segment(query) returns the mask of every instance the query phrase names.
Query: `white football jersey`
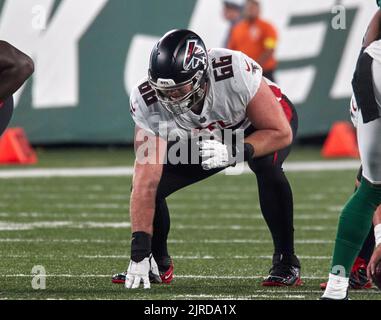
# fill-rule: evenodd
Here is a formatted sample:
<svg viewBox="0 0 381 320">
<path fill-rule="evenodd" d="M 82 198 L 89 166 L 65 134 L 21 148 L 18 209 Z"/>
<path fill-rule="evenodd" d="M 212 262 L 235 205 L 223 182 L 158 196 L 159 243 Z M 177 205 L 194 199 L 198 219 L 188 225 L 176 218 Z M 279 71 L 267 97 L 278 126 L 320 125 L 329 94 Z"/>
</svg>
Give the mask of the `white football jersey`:
<svg viewBox="0 0 381 320">
<path fill-rule="evenodd" d="M 381 40 L 379 40 L 372 42 L 365 50 L 365 52 L 369 54 L 373 59 L 379 61 L 377 62 L 381 63 Z"/>
<path fill-rule="evenodd" d="M 262 78 L 262 68 L 253 60 L 241 52 L 218 48 L 210 50 L 208 54 L 209 63 L 208 72 L 209 81 L 202 113 L 198 115 L 190 111 L 178 116 L 172 115 L 158 100 L 154 91 L 150 86 L 146 77 L 132 91 L 130 99 L 131 114 L 136 124 L 152 134 L 166 138 L 169 132 L 183 139 L 195 134 L 202 133 L 204 129 L 212 132 L 217 129 L 247 129 L 251 124 L 245 113 L 247 106 L 258 91 Z M 267 81 L 271 86 L 279 89 L 274 83 Z"/>
</svg>

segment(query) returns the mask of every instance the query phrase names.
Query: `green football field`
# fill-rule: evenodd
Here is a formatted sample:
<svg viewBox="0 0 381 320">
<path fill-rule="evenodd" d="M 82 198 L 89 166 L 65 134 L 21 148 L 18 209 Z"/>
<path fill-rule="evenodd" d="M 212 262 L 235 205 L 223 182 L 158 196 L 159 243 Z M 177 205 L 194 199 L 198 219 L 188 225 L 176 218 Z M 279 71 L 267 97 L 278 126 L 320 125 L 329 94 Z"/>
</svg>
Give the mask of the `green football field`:
<svg viewBox="0 0 381 320">
<path fill-rule="evenodd" d="M 125 270 L 129 259 L 129 244 L 130 234 L 128 206 L 131 177 L 69 177 L 0 179 L 0 299 L 228 299 L 292 299 L 296 300 L 317 299 L 322 295 L 318 284 L 326 279 L 340 210 L 352 192 L 356 170 L 339 171 L 287 172 L 294 192 L 296 250 L 301 260 L 304 285 L 296 288 L 268 289 L 261 287 L 261 279 L 266 275 L 271 265 L 272 241 L 259 209 L 256 181 L 254 174 L 235 176 L 219 175 L 180 191 L 169 198 L 168 202 L 171 213 L 171 230 L 169 240 L 169 249 L 175 264 L 175 278 L 171 285 L 153 285 L 150 290 L 127 291 L 124 286 L 110 283 L 112 274 Z M 131 151 L 117 150 L 61 150 L 57 151 L 39 150 L 40 168 L 113 166 L 130 165 L 133 161 Z M 32 270 L 33 266 L 43 266 L 46 271 L 46 289 L 34 290 L 32 286 Z M 381 299 L 381 292 L 372 289 L 365 291 L 351 291 L 350 299 Z M 319 152 L 311 150 L 298 150 L 289 160 L 319 160 Z M 2 167 L 0 172 L 10 168 Z"/>
</svg>

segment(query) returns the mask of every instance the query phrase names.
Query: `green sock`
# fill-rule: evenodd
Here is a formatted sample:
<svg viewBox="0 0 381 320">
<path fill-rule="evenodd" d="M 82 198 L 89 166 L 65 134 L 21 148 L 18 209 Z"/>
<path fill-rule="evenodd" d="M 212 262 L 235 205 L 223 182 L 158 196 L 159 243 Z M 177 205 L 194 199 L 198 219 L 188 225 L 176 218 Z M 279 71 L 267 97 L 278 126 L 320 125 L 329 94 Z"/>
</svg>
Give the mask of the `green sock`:
<svg viewBox="0 0 381 320">
<path fill-rule="evenodd" d="M 364 241 L 369 233 L 370 228 L 372 224 L 372 218 L 377 207 L 381 202 L 381 186 L 374 186 L 365 179 L 363 177 L 359 189 L 352 196 L 343 209 L 340 217 L 335 245 L 331 269 L 331 273 L 336 275 L 349 276 L 351 269 Z"/>
</svg>

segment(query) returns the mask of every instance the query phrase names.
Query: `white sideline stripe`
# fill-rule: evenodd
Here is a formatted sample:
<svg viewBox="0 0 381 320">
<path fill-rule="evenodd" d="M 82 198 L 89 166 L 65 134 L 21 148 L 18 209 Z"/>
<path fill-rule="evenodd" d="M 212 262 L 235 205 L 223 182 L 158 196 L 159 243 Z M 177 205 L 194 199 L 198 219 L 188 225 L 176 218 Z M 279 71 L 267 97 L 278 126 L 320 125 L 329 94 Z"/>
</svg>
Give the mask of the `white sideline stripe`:
<svg viewBox="0 0 381 320">
<path fill-rule="evenodd" d="M 78 228 L 82 229 L 86 228 L 90 229 L 95 228 L 108 228 L 121 229 L 130 228 L 131 224 L 128 222 L 113 222 L 79 221 L 47 221 L 25 222 L 21 223 L 17 222 L 0 221 L 0 231 L 17 231 L 24 230 L 43 229 L 66 228 Z M 226 226 L 202 225 L 204 226 L 196 225 L 174 225 L 173 229 L 181 230 L 185 229 L 196 230 L 243 230 L 264 231 L 268 230 L 266 226 L 260 227 L 244 226 L 236 225 Z M 336 230 L 336 227 L 322 226 L 304 226 L 300 227 L 296 227 L 297 230 L 302 231 L 321 231 Z"/>
<path fill-rule="evenodd" d="M 38 238 L 34 239 L 14 238 L 0 238 L 0 242 L 12 243 L 13 242 L 18 243 L 16 242 L 23 243 L 23 242 L 30 243 L 35 243 L 42 242 L 47 244 L 54 243 L 96 243 L 119 244 L 130 244 L 130 241 L 124 240 L 117 241 L 117 240 L 91 239 L 48 239 Z M 273 243 L 272 240 L 246 239 L 232 239 L 228 240 L 220 239 L 194 240 L 188 240 L 172 239 L 167 241 L 168 243 L 179 244 L 192 244 L 196 243 L 205 244 L 268 244 Z M 295 240 L 295 243 L 300 244 L 330 244 L 335 242 L 333 240 L 311 239 L 306 239 L 302 240 Z"/>
<path fill-rule="evenodd" d="M 133 172 L 133 167 L 108 167 L 110 168 L 103 167 L 95 168 L 62 168 L 40 169 L 27 169 L 5 170 L 0 171 L 0 179 L 19 178 L 39 178 L 62 177 L 91 177 L 114 176 L 132 176 Z"/>
<path fill-rule="evenodd" d="M 24 169 L 0 170 L 0 179 L 21 178 L 40 178 L 63 177 L 81 177 L 124 176 L 131 176 L 133 173 L 133 167 L 95 167 L 91 168 L 61 168 L 39 169 Z M 360 162 L 356 160 L 346 160 L 344 161 L 322 161 L 300 162 L 290 162 L 284 164 L 284 170 L 290 172 L 318 171 L 347 170 L 358 169 L 360 165 Z M 246 166 L 243 173 L 249 173 L 252 171 Z"/>
<path fill-rule="evenodd" d="M 34 217 L 32 218 L 41 217 L 57 217 L 62 216 L 75 215 L 75 217 L 88 218 L 96 217 L 99 218 L 105 218 L 109 219 L 114 218 L 121 218 L 126 219 L 128 217 L 126 212 L 121 212 L 117 214 L 113 213 L 107 213 L 85 212 L 77 213 L 73 214 L 64 212 L 47 212 L 43 213 L 39 212 L 14 212 L 10 213 L 6 212 L 0 212 L 0 217 Z M 232 212 L 228 214 L 226 213 L 219 214 L 195 213 L 190 216 L 185 214 L 178 214 L 177 212 L 170 218 L 174 220 L 199 219 L 233 219 L 237 220 L 238 219 L 263 220 L 263 215 L 259 214 L 245 214 Z M 300 214 L 296 212 L 294 216 L 294 220 L 338 220 L 338 215 L 332 214 L 325 214 L 317 212 L 314 214 Z M 318 229 L 323 226 L 310 226 L 310 228 L 314 228 Z M 306 228 L 309 226 L 304 226 L 302 228 Z M 182 225 L 180 224 L 173 224 L 176 225 Z"/>
<path fill-rule="evenodd" d="M 0 231 L 25 230 L 41 229 L 68 228 L 77 228 L 82 229 L 87 228 L 91 229 L 92 228 L 129 228 L 132 224 L 125 222 L 121 223 L 119 222 L 113 223 L 109 223 L 89 221 L 82 222 L 70 221 L 41 221 L 39 222 L 24 223 L 4 222 L 0 222 Z"/>
<path fill-rule="evenodd" d="M 315 171 L 340 171 L 358 169 L 361 163 L 357 160 L 336 160 L 334 161 L 318 161 L 296 162 L 285 162 L 284 167 L 283 165 L 285 171 L 292 172 Z"/>
</svg>

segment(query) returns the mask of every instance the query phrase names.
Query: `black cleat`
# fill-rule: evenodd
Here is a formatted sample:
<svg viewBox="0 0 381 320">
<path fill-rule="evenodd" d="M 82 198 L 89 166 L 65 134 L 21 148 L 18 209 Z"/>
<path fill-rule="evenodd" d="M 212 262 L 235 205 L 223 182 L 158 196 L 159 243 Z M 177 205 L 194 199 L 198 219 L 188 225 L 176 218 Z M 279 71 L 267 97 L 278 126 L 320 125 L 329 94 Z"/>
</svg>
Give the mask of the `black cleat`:
<svg viewBox="0 0 381 320">
<path fill-rule="evenodd" d="M 273 259 L 273 265 L 269 272 L 269 276 L 266 277 L 262 283 L 262 286 L 299 286 L 303 284 L 303 283 L 300 277 L 300 271 L 301 267 L 298 258 L 294 255 L 288 255 L 274 254 Z"/>
<path fill-rule="evenodd" d="M 368 279 L 367 274 L 367 264 L 365 260 L 359 257 L 355 260 L 355 262 L 352 268 L 349 280 L 349 284 L 350 288 L 357 289 L 370 289 L 372 288 L 372 284 L 370 280 Z"/>
</svg>

